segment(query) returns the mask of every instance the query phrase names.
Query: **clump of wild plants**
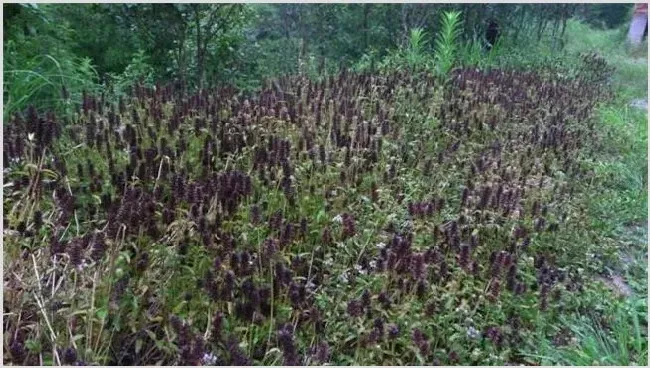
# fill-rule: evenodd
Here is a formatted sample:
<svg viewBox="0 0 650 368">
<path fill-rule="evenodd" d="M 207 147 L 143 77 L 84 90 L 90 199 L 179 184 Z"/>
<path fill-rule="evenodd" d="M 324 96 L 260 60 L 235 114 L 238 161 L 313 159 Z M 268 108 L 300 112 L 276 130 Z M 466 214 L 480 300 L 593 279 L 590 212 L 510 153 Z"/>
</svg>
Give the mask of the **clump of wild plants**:
<svg viewBox="0 0 650 368">
<path fill-rule="evenodd" d="M 563 295 L 580 289 L 580 278 L 570 273 L 551 239 L 566 230 L 568 205 L 588 174 L 579 159 L 598 148 L 599 138 L 590 113 L 606 91 L 602 85 L 592 85 L 588 79 L 552 80 L 532 72 L 455 69 L 444 86 L 431 76 L 406 70 L 385 74 L 343 72 L 315 82 L 297 75 L 278 79 L 253 96 L 244 96 L 232 88 L 218 87 L 188 94 L 181 83 L 150 88 L 135 84 L 130 95 L 115 102 L 85 93 L 74 120 L 65 122 L 53 114 L 38 114 L 35 109 L 14 116 L 5 129 L 4 151 L 5 265 L 5 351 L 11 364 L 219 364 L 242 365 L 480 363 L 494 355 L 515 363 L 520 341 L 541 316 L 553 317 L 563 312 Z M 436 41 L 440 71 L 446 73 L 453 65 L 458 15 L 446 14 L 442 36 Z"/>
</svg>

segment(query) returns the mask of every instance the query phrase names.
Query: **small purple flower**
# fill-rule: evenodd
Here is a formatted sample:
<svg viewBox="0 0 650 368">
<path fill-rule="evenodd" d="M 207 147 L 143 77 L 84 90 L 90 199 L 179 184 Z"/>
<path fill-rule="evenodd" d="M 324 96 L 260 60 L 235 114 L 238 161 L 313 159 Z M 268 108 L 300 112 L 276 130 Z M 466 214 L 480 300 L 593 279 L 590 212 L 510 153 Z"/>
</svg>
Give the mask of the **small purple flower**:
<svg viewBox="0 0 650 368">
<path fill-rule="evenodd" d="M 369 309 L 371 305 L 371 296 L 368 290 L 364 290 L 361 297 L 361 304 L 364 309 Z"/>
<path fill-rule="evenodd" d="M 9 347 L 10 353 L 12 358 L 12 362 L 18 364 L 22 364 L 25 359 L 27 355 L 27 351 L 25 348 L 24 344 L 16 339 L 14 339 L 11 343 Z"/>
<path fill-rule="evenodd" d="M 315 360 L 321 364 L 327 363 L 329 361 L 330 351 L 328 343 L 325 341 L 321 341 L 318 345 L 316 349 Z"/>
<path fill-rule="evenodd" d="M 352 215 L 345 213 L 342 215 L 343 227 L 343 238 L 346 239 L 351 237 L 355 235 L 356 233 L 355 219 Z"/>
<path fill-rule="evenodd" d="M 412 337 L 413 341 L 420 351 L 420 354 L 424 357 L 428 356 L 430 351 L 430 345 L 427 339 L 427 338 L 422 331 L 417 328 L 413 329 L 413 333 Z"/>
<path fill-rule="evenodd" d="M 398 337 L 400 332 L 399 327 L 395 324 L 389 324 L 387 328 L 388 333 L 388 337 L 393 340 L 397 338 Z"/>
<path fill-rule="evenodd" d="M 220 360 L 216 355 L 211 352 L 206 352 L 201 359 L 201 364 L 204 365 L 213 366 L 217 364 L 217 362 L 220 362 Z"/>
<path fill-rule="evenodd" d="M 363 306 L 360 300 L 355 299 L 351 301 L 350 301 L 347 306 L 347 313 L 352 317 L 360 317 L 363 313 Z"/>
<path fill-rule="evenodd" d="M 67 347 L 64 351 L 62 355 L 62 362 L 67 365 L 73 365 L 77 360 L 77 354 L 76 350 L 72 347 Z"/>
<path fill-rule="evenodd" d="M 387 292 L 384 291 L 379 294 L 378 299 L 384 309 L 389 309 L 391 305 L 391 301 L 389 296 L 388 296 Z"/>
</svg>

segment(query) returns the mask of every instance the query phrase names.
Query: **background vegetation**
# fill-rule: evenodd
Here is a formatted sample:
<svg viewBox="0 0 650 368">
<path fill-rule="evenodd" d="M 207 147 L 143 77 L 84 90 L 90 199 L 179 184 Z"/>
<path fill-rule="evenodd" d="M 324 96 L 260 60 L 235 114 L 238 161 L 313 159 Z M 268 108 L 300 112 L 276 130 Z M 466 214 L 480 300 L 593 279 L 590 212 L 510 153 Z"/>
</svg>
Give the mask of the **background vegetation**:
<svg viewBox="0 0 650 368">
<path fill-rule="evenodd" d="M 277 5 L 143 4 L 4 4 L 4 147 L 5 363 L 22 364 L 92 363 L 101 364 L 176 363 L 190 361 L 201 337 L 224 330 L 224 340 L 209 341 L 216 356 L 198 348 L 201 364 L 222 363 L 288 364 L 300 354 L 313 364 L 326 361 L 337 364 L 432 364 L 561 364 L 572 365 L 647 365 L 647 111 L 630 103 L 647 100 L 647 44 L 633 50 L 625 41 L 631 4 L 473 4 L 451 5 L 393 4 Z M 375 172 L 357 184 L 338 170 L 361 157 L 345 158 L 344 148 L 327 147 L 335 161 L 314 179 L 340 193 L 309 196 L 307 184 L 296 189 L 301 196 L 286 221 L 308 219 L 310 232 L 284 251 L 286 266 L 298 273 L 305 256 L 322 262 L 315 269 L 330 269 L 337 277 L 323 283 L 328 290 L 309 312 L 335 310 L 340 314 L 322 315 L 331 346 L 317 344 L 319 334 L 261 322 L 240 321 L 235 305 L 207 301 L 206 286 L 196 283 L 211 279 L 210 269 L 232 268 L 239 261 L 222 259 L 224 267 L 212 263 L 213 249 L 204 249 L 196 232 L 189 244 L 176 244 L 177 229 L 163 247 L 142 231 L 107 241 L 106 257 L 95 260 L 93 230 L 105 220 L 93 207 L 121 198 L 115 167 L 132 169 L 144 159 L 126 151 L 128 135 L 137 136 L 141 147 L 174 158 L 163 142 L 171 142 L 181 177 L 196 180 L 210 146 L 203 146 L 211 137 L 198 119 L 182 120 L 184 136 L 195 135 L 186 142 L 152 123 L 163 115 L 165 125 L 189 103 L 200 104 L 202 89 L 234 103 L 223 110 L 236 111 L 243 100 L 299 91 L 305 78 L 332 86 L 335 77 L 357 87 L 356 77 L 339 75 L 340 71 L 373 77 L 378 90 L 396 75 L 405 81 L 380 98 L 396 126 L 379 156 L 384 166 L 403 159 L 402 182 L 396 184 Z M 425 141 L 422 151 L 432 155 L 459 132 L 432 110 L 470 97 L 456 95 L 455 75 L 472 76 L 473 69 L 510 73 L 518 79 L 571 86 L 576 79 L 603 88 L 574 96 L 576 105 L 593 103 L 590 119 L 566 122 L 581 135 L 589 121 L 594 147 L 577 150 L 573 159 L 581 174 L 570 200 L 556 202 L 569 216 L 558 233 L 534 236 L 531 255 L 552 254 L 554 265 L 572 276 L 546 313 L 538 312 L 542 290 L 533 290 L 523 297 L 507 296 L 463 319 L 468 296 L 489 291 L 481 278 L 464 277 L 453 256 L 448 261 L 455 280 L 434 293 L 444 314 L 435 312 L 413 292 L 399 296 L 399 307 L 388 313 L 372 310 L 408 332 L 377 349 L 359 349 L 359 342 L 378 328 L 369 317 L 347 318 L 370 289 L 375 309 L 384 280 L 356 267 L 361 259 L 349 249 L 379 253 L 378 228 L 409 217 L 398 195 L 416 198 L 429 190 L 458 203 L 463 184 L 456 176 L 422 175 L 418 159 L 394 142 Z M 241 247 L 280 235 L 248 222 L 263 186 L 255 179 L 256 200 L 248 201 L 225 226 Z M 353 236 L 342 240 L 336 264 L 327 266 L 305 244 L 321 244 L 323 224 Z M 118 116 L 136 131 L 122 130 L 104 141 L 116 157 L 106 160 L 101 144 L 88 141 L 96 111 L 99 126 Z M 62 138 L 52 145 L 53 164 L 41 158 L 42 132 L 34 135 L 30 123 L 57 120 Z M 283 125 L 294 112 L 277 110 L 276 126 L 254 134 L 275 133 L 299 146 L 305 131 Z M 286 284 L 272 314 L 294 324 L 303 323 Z M 270 221 L 274 210 L 286 210 L 290 194 L 278 187 L 265 191 L 264 221 Z M 247 151 L 236 151 L 214 165 L 219 169 L 250 169 Z M 159 164 L 143 185 L 176 190 Z M 161 113 L 141 101 L 161 91 L 174 91 Z M 311 178 L 309 159 L 295 157 L 295 166 L 276 171 L 295 170 L 291 179 Z M 538 272 L 531 259 L 522 259 L 520 279 L 533 284 Z M 491 20 L 499 24 L 500 37 L 491 48 L 485 34 Z M 485 142 L 470 138 L 460 157 L 472 157 Z M 370 203 L 370 181 L 381 182 L 379 207 Z M 55 232 L 58 211 L 71 215 L 63 233 Z M 191 207 L 178 205 L 182 224 L 194 222 Z M 384 115 L 361 95 L 372 121 Z M 331 219 L 332 210 L 353 212 L 352 231 L 349 217 Z M 418 324 L 423 315 L 435 320 L 435 331 Z M 233 311 L 220 327 L 218 310 Z M 73 256 L 83 242 L 88 250 L 86 257 Z M 98 266 L 75 268 L 82 257 Z M 76 194 L 70 212 L 65 201 L 68 192 Z M 486 262 L 489 252 L 477 251 L 476 260 Z M 303 127 L 323 133 L 310 119 Z M 407 326 L 420 326 L 422 335 L 413 335 Z M 97 189 L 95 179 L 107 183 L 105 192 Z M 151 217 L 165 222 L 161 207 Z M 166 271 L 183 268 L 183 274 L 172 277 Z M 552 111 L 553 107 L 538 102 L 536 109 Z M 67 251 L 56 252 L 59 236 Z M 448 211 L 435 221 L 449 220 L 453 214 Z M 266 270 L 254 279 L 264 284 Z M 416 248 L 429 240 L 416 237 Z M 513 324 L 513 310 L 523 324 Z M 45 194 L 34 189 L 42 180 Z M 164 284 L 162 295 L 150 292 Z M 299 273 L 293 285 L 304 285 Z M 432 85 L 430 96 L 420 93 Z M 227 133 L 238 137 L 237 127 Z"/>
<path fill-rule="evenodd" d="M 568 18 L 576 16 L 603 27 L 615 27 L 625 23 L 630 15 L 630 5 L 528 4 L 519 5 L 489 4 L 438 5 L 430 4 L 280 4 L 274 5 L 138 4 L 4 4 L 4 30 L 5 116 L 33 104 L 40 109 L 63 108 L 67 101 L 79 102 L 80 91 L 103 85 L 114 93 L 124 93 L 132 79 L 148 83 L 184 80 L 188 88 L 227 83 L 247 90 L 258 89 L 265 78 L 287 74 L 304 73 L 312 76 L 324 71 L 332 72 L 341 67 L 364 68 L 393 65 L 397 56 L 411 57 L 406 63 L 423 63 L 425 59 L 414 54 L 415 49 L 424 56 L 432 55 L 436 44 L 432 37 L 440 31 L 442 11 L 455 10 L 463 13 L 459 37 L 468 44 L 463 53 L 467 62 L 479 63 L 486 40 L 484 34 L 490 21 L 498 20 L 500 31 L 513 49 L 544 41 L 556 52 L 563 48 Z M 68 89 L 64 97 L 60 91 L 63 85 Z"/>
</svg>

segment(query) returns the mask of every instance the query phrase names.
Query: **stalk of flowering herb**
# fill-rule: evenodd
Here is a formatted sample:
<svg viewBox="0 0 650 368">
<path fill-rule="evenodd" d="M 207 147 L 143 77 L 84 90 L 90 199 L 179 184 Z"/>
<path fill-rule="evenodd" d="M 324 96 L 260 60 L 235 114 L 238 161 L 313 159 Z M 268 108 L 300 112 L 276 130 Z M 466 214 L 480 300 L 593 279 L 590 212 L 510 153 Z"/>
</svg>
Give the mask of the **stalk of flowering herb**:
<svg viewBox="0 0 650 368">
<path fill-rule="evenodd" d="M 300 231 L 302 238 L 305 238 L 307 236 L 308 226 L 308 222 L 307 218 L 303 217 L 301 220 L 300 225 Z"/>
<path fill-rule="evenodd" d="M 469 265 L 470 259 L 470 249 L 469 245 L 464 245 L 460 247 L 460 251 L 459 255 L 458 260 L 460 266 L 465 269 Z"/>
<path fill-rule="evenodd" d="M 9 351 L 11 355 L 12 361 L 14 363 L 17 365 L 23 363 L 27 356 L 27 350 L 23 342 L 17 339 L 13 339 L 9 346 Z"/>
<path fill-rule="evenodd" d="M 304 286 L 298 284 L 294 281 L 292 281 L 289 286 L 289 296 L 292 306 L 297 309 L 305 302 L 304 297 L 305 295 L 304 290 Z"/>
<path fill-rule="evenodd" d="M 90 257 L 96 262 L 99 262 L 104 255 L 106 251 L 106 246 L 105 241 L 103 235 L 96 234 L 93 238 Z"/>
<path fill-rule="evenodd" d="M 412 202 L 409 202 L 407 205 L 407 209 L 410 217 L 416 217 L 417 213 L 416 208 L 416 204 Z"/>
<path fill-rule="evenodd" d="M 373 327 L 370 331 L 365 337 L 362 341 L 363 345 L 369 346 L 373 344 L 376 344 L 381 338 L 382 337 L 378 329 L 377 329 Z"/>
<path fill-rule="evenodd" d="M 467 201 L 469 196 L 469 190 L 466 186 L 466 188 L 464 188 L 461 197 L 461 207 L 465 207 L 467 205 Z"/>
<path fill-rule="evenodd" d="M 190 349 L 185 351 L 185 355 L 184 359 L 186 364 L 195 365 L 199 365 L 205 353 L 205 343 L 202 336 L 198 335 L 196 336 L 192 336 L 193 338 L 192 344 Z"/>
<path fill-rule="evenodd" d="M 513 261 L 513 257 L 511 253 L 505 252 L 503 252 L 499 254 L 502 255 L 501 260 L 501 265 L 503 268 L 507 268 L 511 265 Z"/>
<path fill-rule="evenodd" d="M 290 326 L 283 326 L 278 332 L 278 342 L 282 351 L 284 359 L 283 364 L 289 366 L 294 366 L 301 365 L 301 360 L 302 360 L 298 354 L 297 349 L 295 345 L 293 333 Z"/>
<path fill-rule="evenodd" d="M 270 238 L 271 239 L 266 239 L 263 244 L 263 252 L 264 260 L 268 261 L 272 258 L 274 254 L 278 251 L 278 245 L 276 241 L 274 239 Z"/>
<path fill-rule="evenodd" d="M 60 241 L 58 235 L 56 234 L 51 237 L 50 242 L 50 252 L 52 256 L 56 255 L 57 254 L 61 254 L 65 252 L 65 244 Z"/>
<path fill-rule="evenodd" d="M 503 337 L 500 330 L 496 327 L 494 326 L 490 326 L 486 331 L 484 335 L 489 339 L 496 345 L 499 347 L 501 346 L 503 341 Z"/>
<path fill-rule="evenodd" d="M 417 328 L 414 328 L 412 338 L 414 343 L 418 348 L 422 357 L 426 357 L 429 355 L 430 349 L 430 345 L 426 337 L 422 331 Z"/>
<path fill-rule="evenodd" d="M 230 336 L 226 343 L 226 347 L 230 357 L 230 364 L 237 366 L 249 366 L 253 364 L 250 360 L 239 347 L 239 345 L 235 337 Z"/>
<path fill-rule="evenodd" d="M 83 256 L 82 251 L 83 253 L 82 245 L 79 238 L 71 241 L 68 247 L 68 253 L 70 260 L 71 265 L 77 268 L 81 266 L 83 261 Z"/>
<path fill-rule="evenodd" d="M 502 268 L 502 253 L 499 253 L 494 261 L 495 262 L 491 262 L 492 264 L 490 268 L 490 277 L 495 278 L 499 278 Z"/>
<path fill-rule="evenodd" d="M 499 298 L 501 284 L 499 280 L 497 279 L 492 279 L 490 284 L 489 291 L 489 298 L 493 301 L 494 301 Z"/>
<path fill-rule="evenodd" d="M 269 229 L 275 232 L 279 232 L 281 229 L 281 227 L 283 219 L 282 211 L 281 210 L 277 210 L 269 219 Z"/>
<path fill-rule="evenodd" d="M 347 303 L 347 313 L 352 317 L 360 317 L 363 313 L 363 305 L 361 301 L 355 299 Z"/>
<path fill-rule="evenodd" d="M 364 309 L 369 309 L 371 306 L 371 296 L 368 290 L 366 289 L 365 289 L 362 294 L 361 297 L 361 304 Z"/>
<path fill-rule="evenodd" d="M 548 284 L 544 283 L 542 286 L 540 293 L 540 302 L 539 307 L 541 311 L 545 311 L 547 309 L 548 305 L 548 295 L 550 290 L 550 286 Z"/>
<path fill-rule="evenodd" d="M 428 286 L 426 281 L 422 279 L 419 279 L 416 285 L 416 296 L 421 299 L 426 295 L 427 289 Z"/>
<path fill-rule="evenodd" d="M 324 364 L 328 362 L 329 362 L 330 354 L 330 349 L 328 344 L 326 341 L 322 341 L 317 345 L 315 355 L 314 357 L 316 362 L 320 364 Z"/>
<path fill-rule="evenodd" d="M 386 310 L 390 309 L 391 305 L 391 301 L 387 293 L 387 292 L 384 291 L 380 293 L 378 297 L 378 300 L 384 309 Z"/>
<path fill-rule="evenodd" d="M 77 354 L 76 350 L 72 347 L 69 347 L 64 350 L 62 355 L 61 356 L 62 363 L 66 365 L 74 365 L 77 361 Z"/>
<path fill-rule="evenodd" d="M 353 216 L 347 213 L 342 214 L 343 224 L 343 238 L 346 239 L 355 235 L 356 233 L 355 221 Z"/>
<path fill-rule="evenodd" d="M 522 295 L 526 292 L 527 288 L 526 284 L 522 282 L 518 283 L 517 283 L 515 287 L 515 295 Z"/>
<path fill-rule="evenodd" d="M 399 327 L 395 324 L 389 324 L 387 327 L 388 338 L 392 340 L 395 340 L 399 335 L 400 331 Z"/>
<path fill-rule="evenodd" d="M 371 199 L 373 203 L 377 203 L 378 201 L 378 191 L 377 184 L 373 181 L 371 184 L 371 190 L 370 188 L 371 195 Z"/>
<path fill-rule="evenodd" d="M 416 253 L 411 256 L 411 270 L 413 277 L 417 279 L 421 279 L 426 278 L 426 269 L 425 258 L 422 253 Z"/>
<path fill-rule="evenodd" d="M 256 204 L 255 204 L 251 206 L 250 215 L 250 220 L 253 225 L 258 225 L 261 221 L 261 212 L 260 207 Z"/>
<path fill-rule="evenodd" d="M 234 290 L 236 277 L 233 271 L 229 270 L 228 270 L 225 276 L 224 280 L 224 284 L 221 290 L 221 298 L 228 301 L 231 300 L 232 296 L 232 291 Z"/>
<path fill-rule="evenodd" d="M 279 244 L 281 248 L 282 248 L 291 242 L 293 235 L 293 227 L 291 223 L 287 223 L 285 226 L 283 231 L 281 232 Z"/>
<path fill-rule="evenodd" d="M 516 284 L 516 280 L 517 268 L 516 264 L 512 264 L 509 268 L 507 274 L 507 280 L 506 278 L 507 284 L 507 289 L 514 292 L 515 290 Z"/>
<path fill-rule="evenodd" d="M 446 281 L 446 280 L 448 276 L 448 268 L 447 264 L 443 259 L 440 263 L 439 277 L 443 282 Z"/>
</svg>

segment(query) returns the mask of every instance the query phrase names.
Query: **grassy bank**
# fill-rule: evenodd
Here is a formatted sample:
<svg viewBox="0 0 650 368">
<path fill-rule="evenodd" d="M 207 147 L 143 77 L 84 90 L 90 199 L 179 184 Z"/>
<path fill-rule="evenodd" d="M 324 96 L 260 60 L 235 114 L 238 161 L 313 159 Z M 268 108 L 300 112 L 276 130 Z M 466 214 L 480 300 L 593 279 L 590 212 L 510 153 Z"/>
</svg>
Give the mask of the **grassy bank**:
<svg viewBox="0 0 650 368">
<path fill-rule="evenodd" d="M 576 234 L 575 245 L 588 244 L 584 249 L 591 249 L 585 256 L 603 259 L 592 271 L 582 296 L 586 304 L 593 306 L 588 313 L 564 317 L 561 322 L 540 333 L 528 353 L 532 360 L 544 364 L 579 365 L 647 365 L 648 336 L 647 331 L 647 174 L 647 110 L 633 105 L 636 100 L 647 100 L 647 43 L 634 50 L 625 44 L 625 30 L 598 31 L 579 23 L 569 23 L 567 50 L 571 52 L 599 52 L 615 69 L 612 76 L 614 98 L 597 109 L 598 124 L 607 143 L 603 150 L 584 160 L 592 168 L 593 176 L 585 186 L 585 196 L 581 202 L 589 221 L 582 230 Z"/>
</svg>

